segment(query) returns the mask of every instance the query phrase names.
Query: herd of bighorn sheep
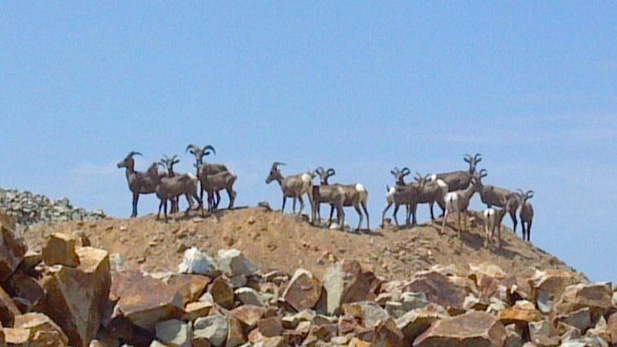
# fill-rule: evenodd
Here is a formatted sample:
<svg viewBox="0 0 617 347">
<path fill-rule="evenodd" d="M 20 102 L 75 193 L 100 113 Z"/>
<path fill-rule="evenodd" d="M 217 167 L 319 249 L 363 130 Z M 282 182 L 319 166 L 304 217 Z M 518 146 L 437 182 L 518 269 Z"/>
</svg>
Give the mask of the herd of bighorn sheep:
<svg viewBox="0 0 617 347">
<path fill-rule="evenodd" d="M 483 213 L 486 236 L 485 246 L 489 248 L 497 234 L 497 243 L 501 248 L 501 222 L 506 214 L 510 215 L 515 233 L 520 218 L 523 238 L 529 242 L 534 212 L 530 201 L 535 192 L 520 190 L 514 191 L 482 183 L 488 173 L 486 169 L 476 170 L 482 159 L 480 153 L 473 156 L 466 154 L 463 159 L 469 165 L 467 170 L 424 175 L 417 173 L 413 182 L 408 183 L 404 180 L 412 171 L 406 167 L 401 170 L 396 166 L 391 172 L 395 179 L 393 187 L 386 186 L 386 207 L 382 213 L 382 226 L 387 211 L 394 205 L 392 216 L 396 226 L 400 227 L 397 216 L 400 205 L 406 205 L 406 225 L 416 226 L 417 222 L 416 214 L 418 204 L 429 204 L 431 220 L 435 220 L 433 208 L 435 203 L 441 208 L 442 217 L 440 234 L 444 232 L 450 214 L 457 214 L 459 231 L 467 230 L 468 209 L 472 198 L 477 192 L 487 208 Z M 165 220 L 168 221 L 167 204 L 171 204 L 171 213 L 179 212 L 179 198 L 184 195 L 188 205 L 185 215 L 191 210 L 200 210 L 203 216 L 203 192 L 207 193 L 208 212 L 218 209 L 221 197 L 220 191 L 225 190 L 229 198 L 229 209 L 233 208 L 237 193 L 232 189 L 238 177 L 224 165 L 206 163 L 204 157 L 216 153 L 215 148 L 207 144 L 203 148 L 190 143 L 184 151 L 194 156 L 196 173 L 176 174 L 173 167 L 180 161 L 175 154 L 172 158 L 165 156 L 153 164 L 144 172 L 136 171 L 133 157 L 142 153 L 132 151 L 118 164 L 118 168 L 125 168 L 127 182 L 133 197 L 131 217 L 137 217 L 137 206 L 140 195 L 155 193 L 160 201 L 157 216 L 158 220 L 163 209 Z M 293 198 L 293 212 L 296 213 L 296 201 L 301 202 L 297 214 L 301 215 L 305 205 L 303 197 L 307 197 L 311 210 L 310 223 L 321 223 L 320 204 L 330 204 L 330 213 L 327 226 L 343 229 L 345 225 L 345 207 L 353 207 L 359 216 L 359 221 L 355 230 L 359 232 L 366 217 L 366 229 L 370 230 L 368 207 L 369 192 L 361 183 L 351 184 L 328 183 L 328 179 L 336 174 L 335 169 L 319 167 L 313 171 L 284 176 L 280 168 L 284 163 L 274 162 L 266 179 L 266 184 L 276 181 L 279 185 L 283 195 L 281 212 L 285 209 L 287 198 Z M 335 209 L 337 213 L 336 225 L 332 221 Z M 312 184 L 317 177 L 319 185 Z M 162 172 L 158 170 L 159 166 L 165 168 Z"/>
</svg>

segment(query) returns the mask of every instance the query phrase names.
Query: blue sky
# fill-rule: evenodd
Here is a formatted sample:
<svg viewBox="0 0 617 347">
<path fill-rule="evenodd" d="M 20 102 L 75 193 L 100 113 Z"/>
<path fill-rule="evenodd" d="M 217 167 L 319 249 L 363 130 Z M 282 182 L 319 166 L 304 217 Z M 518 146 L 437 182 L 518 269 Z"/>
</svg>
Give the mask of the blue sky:
<svg viewBox="0 0 617 347">
<path fill-rule="evenodd" d="M 337 169 L 336 181 L 365 183 L 371 193 L 370 204 L 373 225 L 377 225 L 385 200 L 385 185 L 393 182 L 389 171 L 394 165 L 425 173 L 465 169 L 462 154 L 480 152 L 485 156 L 481 166 L 490 170 L 486 182 L 509 188 L 534 189 L 535 222 L 532 241 L 597 280 L 617 280 L 617 234 L 613 220 L 616 199 L 617 109 L 617 4 L 609 2 L 335 2 L 82 2 L 39 2 L 33 5 L 12 1 L 0 4 L 0 180 L 0 185 L 44 193 L 53 197 L 69 196 L 75 205 L 104 209 L 113 216 L 125 217 L 130 214 L 130 199 L 123 172 L 114 167 L 131 149 L 145 153 L 136 163 L 140 171 L 163 154 L 180 154 L 179 171 L 192 171 L 190 156 L 183 153 L 187 143 L 214 144 L 219 155 L 208 159 L 227 164 L 238 176 L 238 205 L 253 205 L 263 200 L 280 207 L 280 188 L 263 184 L 272 161 L 286 161 L 285 175 L 321 165 Z M 144 197 L 138 209 L 141 215 L 155 211 L 155 196 Z M 426 208 L 421 207 L 421 220 L 427 219 Z M 476 197 L 474 208 L 482 206 Z"/>
</svg>

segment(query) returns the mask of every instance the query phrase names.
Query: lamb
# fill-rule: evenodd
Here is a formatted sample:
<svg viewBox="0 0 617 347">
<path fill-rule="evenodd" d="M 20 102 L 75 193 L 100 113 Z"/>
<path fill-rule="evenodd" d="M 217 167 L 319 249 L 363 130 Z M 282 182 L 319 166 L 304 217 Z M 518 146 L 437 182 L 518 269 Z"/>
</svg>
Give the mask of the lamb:
<svg viewBox="0 0 617 347">
<path fill-rule="evenodd" d="M 492 243 L 495 233 L 495 229 L 497 229 L 497 233 L 498 245 L 500 249 L 502 245 L 501 242 L 501 227 L 502 221 L 507 211 L 506 209 L 500 209 L 488 208 L 483 212 L 484 218 L 484 222 L 485 230 L 486 234 L 485 247 L 489 248 L 489 244 L 493 244 Z"/>
<path fill-rule="evenodd" d="M 444 218 L 442 223 L 441 234 L 445 233 L 444 232 L 445 228 L 449 214 L 456 212 L 458 215 L 458 227 L 459 233 L 461 230 L 461 214 L 464 213 L 465 214 L 464 219 L 465 230 L 467 230 L 468 207 L 471 199 L 478 189 L 478 188 L 473 179 L 469 186 L 464 190 L 459 190 L 452 192 L 447 193 L 444 200 L 446 205 Z"/>
<path fill-rule="evenodd" d="M 198 169 L 199 175 L 199 180 L 201 184 L 201 192 L 206 191 L 208 198 L 208 211 L 215 210 L 218 206 L 218 202 L 220 198 L 219 191 L 225 189 L 227 192 L 230 200 L 228 209 L 232 209 L 237 195 L 237 193 L 232 189 L 238 177 L 233 172 L 227 171 L 220 172 L 213 174 L 206 174 L 207 171 L 203 169 Z M 218 201 L 215 203 L 215 194 L 219 197 Z M 203 194 L 199 195 L 203 197 Z"/>
<path fill-rule="evenodd" d="M 516 213 L 521 201 L 521 197 L 515 192 L 502 188 L 490 185 L 484 185 L 481 179 L 487 176 L 487 169 L 483 169 L 474 175 L 474 180 L 478 188 L 482 202 L 487 205 L 488 208 L 495 206 L 506 209 L 512 220 L 513 224 L 513 231 L 516 233 L 517 222 Z"/>
<path fill-rule="evenodd" d="M 181 160 L 177 159 L 177 155 L 175 155 L 171 158 L 170 158 L 165 155 L 160 159 L 160 164 L 166 169 L 168 178 L 169 177 L 173 177 L 176 175 L 174 171 L 174 166 L 180 162 L 180 161 Z M 177 198 L 173 198 L 175 199 L 171 199 L 171 213 L 177 213 L 179 210 L 179 199 Z"/>
<path fill-rule="evenodd" d="M 519 189 L 521 204 L 519 212 L 519 218 L 520 216 L 523 237 L 523 241 L 524 240 L 530 241 L 530 235 L 534 214 L 533 205 L 527 201 L 534 196 L 534 191 L 531 190 L 524 193 L 523 191 Z"/>
<path fill-rule="evenodd" d="M 476 167 L 478 163 L 482 160 L 480 153 L 476 153 L 473 157 L 467 153 L 464 157 L 464 161 L 469 164 L 469 169 L 466 171 L 457 171 L 453 172 L 436 174 L 432 175 L 430 180 L 433 181 L 440 179 L 446 183 L 448 187 L 449 192 L 466 189 L 469 185 L 476 171 Z"/>
<path fill-rule="evenodd" d="M 164 208 L 165 222 L 168 222 L 167 209 L 167 201 L 178 197 L 185 194 L 189 206 L 185 212 L 186 216 L 194 204 L 192 198 L 194 198 L 198 201 L 198 206 L 202 207 L 202 202 L 197 193 L 198 182 L 197 178 L 192 174 L 185 174 L 183 175 L 177 175 L 173 177 L 161 177 L 156 188 L 156 194 L 160 201 L 157 217 L 157 221 L 160 217 L 161 208 Z M 202 209 L 202 217 L 203 215 L 203 207 Z"/>
<path fill-rule="evenodd" d="M 305 173 L 284 177 L 280 171 L 279 166 L 284 165 L 284 163 L 274 162 L 271 167 L 270 173 L 266 179 L 266 184 L 276 181 L 278 182 L 283 194 L 283 201 L 281 211 L 284 212 L 287 197 L 293 198 L 293 211 L 295 214 L 296 206 L 296 199 L 300 200 L 300 208 L 297 215 L 300 216 L 304 207 L 304 203 L 302 196 L 306 194 L 307 195 L 311 206 L 312 206 L 312 177 L 310 173 Z"/>
<path fill-rule="evenodd" d="M 121 161 L 117 165 L 118 168 L 124 168 L 129 189 L 132 193 L 133 198 L 132 201 L 132 211 L 131 218 L 137 217 L 137 207 L 140 194 L 151 194 L 155 192 L 159 179 L 159 175 L 156 163 L 153 163 L 146 172 L 135 171 L 134 166 L 135 162 L 133 156 L 142 154 L 138 152 L 132 151 Z"/>
<path fill-rule="evenodd" d="M 331 168 L 326 171 L 322 167 L 318 167 L 315 172 L 320 178 L 320 185 L 313 186 L 313 197 L 312 220 L 320 222 L 321 221 L 320 214 L 320 203 L 327 203 L 337 209 L 337 222 L 340 230 L 344 230 L 345 214 L 343 209 L 343 205 L 345 197 L 345 192 L 341 187 L 329 185 L 327 182 L 327 178 L 335 174 L 335 170 Z M 328 226 L 331 226 L 334 208 L 332 208 L 328 222 Z"/>
</svg>

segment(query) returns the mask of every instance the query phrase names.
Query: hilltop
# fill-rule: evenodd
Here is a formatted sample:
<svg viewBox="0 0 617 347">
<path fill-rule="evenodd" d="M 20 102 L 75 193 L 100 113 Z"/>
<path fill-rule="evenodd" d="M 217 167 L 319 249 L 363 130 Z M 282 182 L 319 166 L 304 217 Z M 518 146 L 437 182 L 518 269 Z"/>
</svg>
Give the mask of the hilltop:
<svg viewBox="0 0 617 347">
<path fill-rule="evenodd" d="M 489 249 L 483 247 L 484 235 L 480 217 L 468 231 L 460 233 L 449 227 L 443 236 L 438 234 L 440 223 L 429 222 L 412 229 L 377 229 L 367 233 L 358 234 L 314 227 L 301 218 L 261 208 L 247 208 L 208 214 L 204 219 L 195 214 L 185 218 L 183 214 L 177 214 L 167 223 L 157 221 L 153 215 L 132 219 L 107 218 L 95 221 L 68 222 L 49 226 L 34 226 L 23 236 L 31 249 L 39 249 L 49 234 L 55 232 L 72 233 L 83 231 L 95 246 L 120 254 L 130 268 L 152 272 L 174 270 L 181 261 L 185 249 L 194 246 L 213 256 L 220 249 L 235 248 L 240 250 L 263 271 L 278 270 L 291 272 L 298 268 L 305 268 L 320 276 L 335 262 L 342 259 L 357 260 L 366 268 L 389 280 L 401 280 L 409 278 L 415 272 L 428 269 L 437 264 L 464 267 L 471 263 L 489 262 L 508 270 L 511 275 L 529 275 L 536 269 L 566 269 L 575 272 L 562 261 L 529 243 L 523 241 L 508 228 L 502 227 L 503 249 Z"/>
</svg>

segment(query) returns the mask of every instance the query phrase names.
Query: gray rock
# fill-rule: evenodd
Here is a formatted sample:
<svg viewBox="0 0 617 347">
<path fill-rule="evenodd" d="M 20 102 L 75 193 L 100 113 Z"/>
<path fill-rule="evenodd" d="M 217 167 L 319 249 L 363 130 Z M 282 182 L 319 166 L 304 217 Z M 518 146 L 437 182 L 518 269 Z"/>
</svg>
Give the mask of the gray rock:
<svg viewBox="0 0 617 347">
<path fill-rule="evenodd" d="M 257 268 L 247 259 L 243 255 L 239 250 L 235 249 L 231 249 L 227 250 L 219 250 L 217 257 L 219 268 L 224 274 L 231 278 L 236 276 L 243 275 L 247 276 L 255 274 L 257 272 Z"/>
<path fill-rule="evenodd" d="M 248 305 L 252 305 L 261 307 L 265 307 L 264 303 L 259 293 L 253 289 L 249 287 L 242 287 L 235 290 L 235 295 L 243 304 Z"/>
<path fill-rule="evenodd" d="M 157 339 L 170 346 L 175 347 L 191 347 L 191 339 L 192 337 L 190 325 L 179 320 L 174 319 L 156 323 L 155 330 L 156 328 L 156 335 Z"/>
<path fill-rule="evenodd" d="M 228 325 L 227 318 L 223 316 L 207 316 L 209 317 L 198 318 L 193 324 L 193 338 L 204 338 L 211 342 L 213 346 L 222 346 L 227 336 L 228 330 Z"/>
</svg>

